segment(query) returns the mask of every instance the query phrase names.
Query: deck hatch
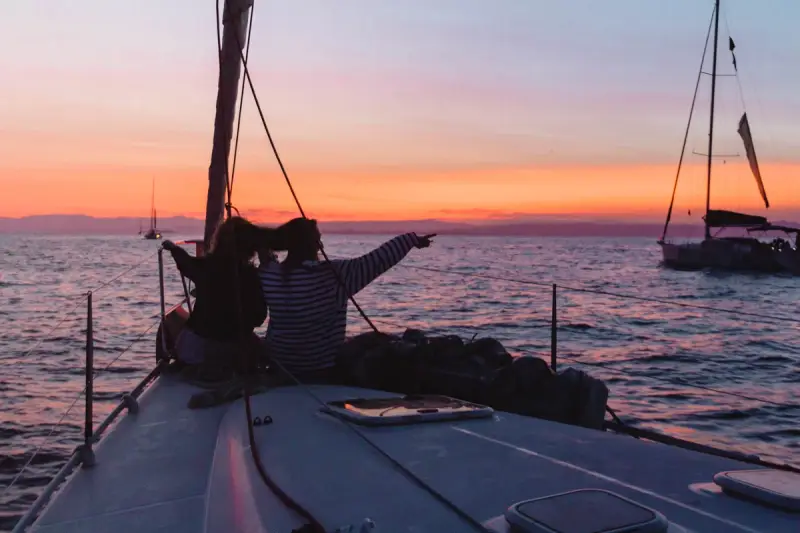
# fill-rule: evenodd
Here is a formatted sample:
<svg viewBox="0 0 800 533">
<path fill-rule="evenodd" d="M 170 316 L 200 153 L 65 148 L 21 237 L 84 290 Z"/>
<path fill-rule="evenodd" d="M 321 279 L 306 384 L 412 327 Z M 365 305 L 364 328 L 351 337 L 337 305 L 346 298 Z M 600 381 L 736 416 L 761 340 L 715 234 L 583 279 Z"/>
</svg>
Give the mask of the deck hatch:
<svg viewBox="0 0 800 533">
<path fill-rule="evenodd" d="M 666 533 L 669 525 L 664 516 L 653 510 L 609 491 L 594 489 L 582 489 L 517 503 L 508 509 L 505 516 L 514 533 Z"/>
<path fill-rule="evenodd" d="M 337 415 L 356 423 L 364 425 L 397 425 L 491 417 L 493 410 L 489 407 L 439 395 L 409 395 L 390 397 L 365 399 L 359 398 L 329 402 L 322 408 L 323 412 Z"/>
<path fill-rule="evenodd" d="M 714 482 L 726 492 L 771 506 L 794 512 L 800 512 L 800 474 L 787 471 L 764 469 L 755 469 L 751 470 L 729 471 L 719 473 L 714 476 Z"/>
</svg>

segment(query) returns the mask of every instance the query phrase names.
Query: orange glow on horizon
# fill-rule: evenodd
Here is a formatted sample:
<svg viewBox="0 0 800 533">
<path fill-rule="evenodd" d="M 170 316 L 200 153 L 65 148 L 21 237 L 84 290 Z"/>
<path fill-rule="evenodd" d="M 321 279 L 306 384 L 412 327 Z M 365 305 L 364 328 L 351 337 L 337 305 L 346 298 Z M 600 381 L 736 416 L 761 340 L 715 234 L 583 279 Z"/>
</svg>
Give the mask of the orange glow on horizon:
<svg viewBox="0 0 800 533">
<path fill-rule="evenodd" d="M 661 217 L 668 205 L 675 169 L 669 165 L 605 166 L 560 166 L 521 168 L 480 168 L 469 170 L 432 171 L 407 169 L 334 171 L 329 173 L 299 168 L 292 172 L 293 184 L 308 214 L 322 220 L 402 220 L 417 219 L 474 220 L 543 215 L 619 215 L 634 219 Z M 191 168 L 93 166 L 89 168 L 29 169 L 5 173 L 0 215 L 15 217 L 46 214 L 83 214 L 102 217 L 148 216 L 151 177 L 156 176 L 156 204 L 160 216 L 201 216 L 205 209 L 207 170 L 201 165 Z M 297 212 L 283 178 L 272 169 L 246 168 L 237 173 L 233 202 L 245 215 L 262 222 L 284 220 Z M 755 183 L 745 164 L 718 165 L 712 190 L 712 207 L 756 211 L 761 208 Z M 763 164 L 762 170 L 773 210 L 781 212 L 800 209 L 796 175 L 800 169 L 800 164 Z M 676 211 L 700 210 L 704 207 L 705 167 L 699 164 L 685 167 L 677 192 Z"/>
</svg>

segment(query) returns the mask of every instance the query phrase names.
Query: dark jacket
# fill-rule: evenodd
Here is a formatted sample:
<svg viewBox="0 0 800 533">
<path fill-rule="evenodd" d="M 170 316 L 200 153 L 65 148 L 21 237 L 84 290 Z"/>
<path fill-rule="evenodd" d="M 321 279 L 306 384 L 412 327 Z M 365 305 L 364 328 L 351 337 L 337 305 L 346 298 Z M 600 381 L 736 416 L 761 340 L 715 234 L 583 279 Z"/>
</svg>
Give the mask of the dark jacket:
<svg viewBox="0 0 800 533">
<path fill-rule="evenodd" d="M 254 329 L 266 321 L 267 309 L 256 268 L 248 263 L 236 264 L 230 260 L 212 255 L 198 258 L 190 255 L 184 249 L 177 247 L 170 250 L 180 272 L 196 285 L 196 299 L 187 326 L 198 335 L 204 338 L 220 341 L 234 341 L 249 337 Z"/>
</svg>

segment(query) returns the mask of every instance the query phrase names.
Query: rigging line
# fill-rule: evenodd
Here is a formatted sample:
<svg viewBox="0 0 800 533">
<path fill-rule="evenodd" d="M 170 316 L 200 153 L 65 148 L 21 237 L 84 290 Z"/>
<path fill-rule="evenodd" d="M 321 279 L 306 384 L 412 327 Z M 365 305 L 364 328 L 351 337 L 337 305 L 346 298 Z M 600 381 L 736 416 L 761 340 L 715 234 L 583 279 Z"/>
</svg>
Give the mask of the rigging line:
<svg viewBox="0 0 800 533">
<path fill-rule="evenodd" d="M 94 294 L 110 285 L 124 276 L 137 268 L 158 253 L 154 253 L 148 251 L 142 255 L 136 257 L 141 259 L 136 263 L 115 276 L 92 289 L 71 295 L 66 297 L 68 300 L 77 299 L 79 301 L 87 296 L 87 292 L 91 292 Z"/>
<path fill-rule="evenodd" d="M 730 314 L 783 322 L 796 323 L 800 324 L 800 319 L 746 311 L 688 303 L 642 296 L 620 293 L 615 293 L 598 289 L 583 288 L 565 285 L 557 284 L 558 288 L 567 291 L 595 294 L 624 299 L 682 307 Z M 552 288 L 553 283 L 484 274 L 470 273 L 404 264 L 400 263 L 397 267 L 468 277 L 473 277 L 529 285 Z"/>
<path fill-rule="evenodd" d="M 251 454 L 258 473 L 262 480 L 279 499 L 286 506 L 307 521 L 312 530 L 318 533 L 325 533 L 325 528 L 314 515 L 295 500 L 270 478 L 262 462 L 257 446 L 253 428 L 252 411 L 250 397 L 250 384 L 246 382 L 243 387 L 243 397 L 245 405 L 246 422 Z M 374 331 L 378 332 L 377 328 L 372 322 L 352 296 L 349 298 L 362 316 Z M 336 270 L 331 268 L 339 283 L 344 286 L 343 281 Z M 330 263 L 325 252 L 321 249 L 323 256 Z M 237 293 L 237 305 L 240 306 L 239 298 Z M 298 207 L 304 216 L 298 200 Z M 237 313 L 242 314 L 239 306 Z M 238 285 L 238 271 L 236 280 Z"/>
<path fill-rule="evenodd" d="M 325 533 L 325 528 L 312 514 L 280 488 L 269 476 L 261 461 L 254 435 L 250 397 L 250 388 L 249 383 L 245 381 L 243 388 L 247 429 L 251 452 L 256 468 L 262 480 L 286 506 L 308 521 L 308 525 L 319 533 Z M 234 28 L 233 34 L 237 41 L 237 46 L 244 69 L 246 79 L 249 85 L 261 119 L 274 153 L 299 210 L 305 219 L 304 213 L 286 172 L 268 128 L 247 67 L 247 58 L 242 52 L 241 40 L 238 33 L 238 29 Z M 234 290 L 238 317 L 241 321 L 242 308 L 239 290 Z M 239 289 L 240 283 L 238 268 L 234 268 L 235 289 Z M 351 300 L 356 305 L 364 318 L 376 329 L 351 296 Z M 228 154 L 226 150 L 226 183 L 228 179 Z M 244 336 L 240 331 L 240 350 L 244 345 Z M 232 16 L 227 1 L 224 5 L 229 16 Z M 227 214 L 230 218 L 231 205 L 229 200 L 227 208 Z M 246 354 L 242 354 L 239 360 L 244 363 L 246 359 Z M 219 57 L 221 73 L 222 56 L 220 51 Z M 217 0 L 217 16 L 219 19 L 219 5 Z M 217 25 L 218 38 L 219 40 L 219 25 Z"/>
<path fill-rule="evenodd" d="M 158 253 L 153 253 L 150 251 L 142 256 L 141 260 L 95 288 L 90 290 L 93 294 L 107 287 L 124 276 L 137 268 Z M 87 294 L 83 293 L 75 296 L 84 296 Z"/>
<path fill-rule="evenodd" d="M 81 397 L 85 393 L 86 389 L 85 386 L 83 389 L 76 397 L 57 422 L 51 425 L 51 427 L 44 439 L 37 447 L 24 465 L 11 481 L 4 489 L 0 497 L 5 496 L 8 490 L 20 479 L 22 475 L 30 465 L 34 459 L 46 444 L 49 444 L 51 438 L 55 430 L 63 421 L 76 404 Z"/>
<path fill-rule="evenodd" d="M 152 330 L 155 327 L 161 323 L 161 319 L 160 318 L 152 324 L 146 329 L 137 335 L 118 355 L 103 368 L 94 372 L 92 379 L 95 379 L 107 372 L 111 366 L 117 362 L 121 357 L 131 349 L 133 345 L 140 341 L 142 337 Z"/>
<path fill-rule="evenodd" d="M 459 515 L 477 530 L 485 533 L 486 529 L 482 525 L 412 473 L 355 428 L 346 423 L 345 425 L 353 431 L 363 440 L 391 462 L 433 496 Z M 288 174 L 282 161 L 269 129 L 249 72 L 247 61 L 239 45 L 239 52 L 247 81 L 263 126 L 279 166 L 302 217 L 307 218 L 289 178 Z M 252 421 L 248 412 L 248 430 L 251 440 L 251 452 L 262 478 L 266 483 L 269 478 L 260 463 L 260 459 L 255 442 L 252 427 Z M 365 320 L 375 332 L 380 332 L 356 301 L 353 296 L 349 295 L 350 300 Z M 317 528 L 323 527 L 307 510 L 303 515 L 311 522 L 312 527 Z M 286 373 L 318 402 L 322 402 L 292 374 Z M 247 411 L 249 409 L 249 390 L 246 385 L 244 397 Z M 331 268 L 340 284 L 344 287 L 344 283 L 337 271 Z M 324 249 L 319 250 L 329 264 L 331 264 Z M 238 32 L 233 32 L 238 42 L 241 46 Z M 298 508 L 303 509 L 300 505 L 294 502 Z M 280 496 L 280 488 L 276 493 Z"/>
<path fill-rule="evenodd" d="M 742 399 L 760 402 L 780 407 L 786 407 L 791 405 L 762 398 L 723 390 L 696 384 L 679 379 L 672 379 L 656 376 L 649 376 L 611 367 L 604 364 L 584 361 L 571 357 L 559 354 L 558 358 L 578 364 L 588 366 L 605 369 L 611 372 L 636 378 L 649 379 L 674 385 L 703 390 L 721 395 L 736 397 Z"/>
<path fill-rule="evenodd" d="M 57 323 L 44 334 L 40 338 L 31 348 L 24 353 L 21 357 L 23 359 L 27 357 L 37 349 L 43 343 L 45 339 L 50 337 L 50 335 L 62 325 L 75 311 L 83 302 L 79 299 L 62 317 Z"/>
<path fill-rule="evenodd" d="M 749 85 L 755 95 L 756 101 L 759 111 L 765 122 L 766 127 L 765 128 L 770 144 L 774 144 L 774 139 L 769 127 L 768 126 L 769 121 L 766 116 L 763 110 L 763 106 L 760 98 L 758 89 L 756 83 L 750 83 Z M 728 20 L 727 12 L 730 8 L 728 3 L 725 13 L 724 12 L 726 29 L 730 39 L 731 33 Z M 741 81 L 738 74 L 738 68 L 736 72 L 737 81 L 739 85 L 739 89 L 742 100 L 743 109 L 745 107 Z"/>
<path fill-rule="evenodd" d="M 237 122 L 232 164 L 230 174 L 230 178 L 227 185 L 228 193 L 228 203 L 232 203 L 232 196 L 236 167 L 238 152 L 242 114 L 246 81 L 243 76 L 241 86 Z M 251 42 L 251 38 L 253 23 L 255 2 L 253 2 L 250 11 L 249 21 L 246 42 L 245 61 L 249 58 L 249 54 Z"/>
<path fill-rule="evenodd" d="M 593 325 L 593 330 L 575 328 L 573 323 L 568 323 L 557 326 L 558 332 L 569 335 L 576 334 L 592 337 L 593 339 L 597 337 L 597 330 Z M 548 328 L 552 328 L 552 323 L 550 319 L 536 318 L 525 319 L 534 323 L 526 323 L 519 325 L 523 329 L 528 330 Z M 408 326 L 400 326 L 395 322 L 386 318 L 374 318 L 375 321 L 399 330 L 408 329 Z M 612 361 L 614 363 L 639 363 L 648 359 L 651 355 L 644 355 L 642 356 L 616 360 Z M 675 355 L 699 357 L 710 357 L 719 356 L 719 354 L 706 354 L 690 352 L 685 352 Z M 527 348 L 520 348 L 515 346 L 510 349 L 515 350 L 532 355 L 539 356 Z M 439 329 L 445 329 L 445 327 L 434 327 L 431 331 Z M 649 336 L 644 336 L 644 340 L 654 340 Z M 467 327 L 464 329 L 478 329 L 474 326 L 471 328 Z M 785 356 L 793 361 L 796 358 Z M 446 327 L 462 327 L 458 325 L 453 326 Z"/>
<path fill-rule="evenodd" d="M 675 178 L 670 203 L 661 238 L 661 242 L 665 240 L 672 213 L 679 179 L 684 157 L 694 111 L 700 84 L 703 71 L 702 71 L 706 56 L 713 22 L 716 9 L 716 5 L 714 6 L 708 28 L 703 52 L 698 73 L 693 97 L 690 108 L 689 116 L 686 127 L 682 146 Z"/>
<path fill-rule="evenodd" d="M 232 194 L 232 183 L 230 171 L 230 162 L 229 157 L 230 143 L 225 150 L 225 185 L 227 200 L 224 206 L 227 218 L 231 217 L 232 202 L 231 198 Z M 215 0 L 216 22 L 216 32 L 218 52 L 218 70 L 220 77 L 222 74 L 222 65 L 223 61 L 222 54 L 222 40 L 220 19 L 219 0 Z M 241 42 L 238 33 L 238 29 L 235 25 L 233 28 L 236 39 L 241 51 Z M 232 19 L 232 15 L 227 8 L 227 0 L 222 0 L 226 8 L 226 15 Z M 249 33 L 252 28 L 252 19 L 249 20 L 248 41 L 248 54 L 249 52 Z M 252 0 L 251 6 L 247 9 L 253 10 L 256 1 Z M 238 145 L 238 127 L 237 129 L 237 147 Z M 237 208 L 237 216 L 240 214 Z"/>
<path fill-rule="evenodd" d="M 385 451 L 377 444 L 348 420 L 333 413 L 328 413 L 342 422 L 344 426 L 358 437 L 381 456 L 388 461 L 401 473 L 470 525 L 474 529 L 483 533 L 487 533 L 487 529 L 477 520 L 415 474 L 408 468 Z M 286 375 L 321 407 L 325 408 L 327 404 L 295 376 L 286 369 L 284 365 L 275 359 L 271 359 L 271 363 L 275 364 L 278 369 Z"/>
<path fill-rule="evenodd" d="M 48 442 L 56 427 L 58 427 L 78 401 L 86 392 L 86 387 L 84 387 L 72 403 L 57 422 L 52 424 L 49 432 L 42 443 L 36 449 L 29 459 L 8 486 L 4 488 L 2 495 L 15 483 L 24 472 L 36 456 Z M 109 363 L 102 369 L 94 372 L 92 379 L 96 379 L 103 374 L 131 348 L 135 343 L 140 341 L 143 336 L 153 329 L 156 325 L 160 323 L 160 319 L 142 332 L 124 349 Z"/>
<path fill-rule="evenodd" d="M 255 439 L 252 416 L 250 383 L 246 379 L 243 385 L 243 398 L 245 406 L 246 424 L 251 454 L 258 473 L 261 479 L 286 507 L 292 510 L 305 520 L 316 533 L 325 533 L 325 528 L 311 513 L 284 491 L 270 478 L 261 460 Z M 236 265 L 234 269 L 234 296 L 238 321 L 242 322 L 242 307 L 241 303 L 239 269 Z M 229 155 L 226 150 L 226 188 L 228 195 L 228 201 L 226 205 L 226 214 L 229 219 L 233 208 L 239 216 L 239 211 L 231 203 L 232 187 L 232 175 L 227 174 L 229 167 L 228 163 Z M 243 96 L 245 81 L 250 79 L 247 75 L 246 56 L 241 53 L 241 43 L 237 28 L 234 28 L 234 33 L 245 70 L 246 77 L 242 81 L 242 93 L 240 98 L 239 125 L 241 121 L 241 100 Z M 247 367 L 247 354 L 239 353 L 240 366 Z M 239 349 L 242 350 L 245 345 L 245 340 L 242 332 L 239 334 Z M 248 32 L 248 56 L 249 54 L 250 35 L 252 28 L 252 12 Z M 239 127 L 237 124 L 236 146 L 238 150 Z M 222 60 L 220 44 L 219 64 L 221 73 Z M 219 20 L 219 4 L 216 0 L 217 17 Z M 217 28 L 218 43 L 220 40 L 218 23 Z M 236 244 L 234 239 L 234 256 L 236 256 Z M 277 157 L 277 152 L 273 144 L 273 150 Z M 254 0 L 250 7 L 254 9 Z M 228 8 L 227 1 L 224 7 Z M 229 9 L 227 15 L 231 16 Z"/>
<path fill-rule="evenodd" d="M 221 56 L 222 50 L 221 35 L 220 24 L 221 26 L 219 3 L 220 0 L 215 0 L 216 14 L 216 30 L 218 58 L 218 62 L 221 66 L 222 59 Z"/>
<path fill-rule="evenodd" d="M 262 462 L 255 438 L 252 413 L 250 383 L 246 378 L 242 385 L 246 419 L 246 424 L 250 451 L 257 471 L 262 480 L 286 507 L 292 510 L 306 521 L 316 533 L 325 533 L 326 531 L 324 527 L 315 516 L 287 493 L 269 476 Z M 233 269 L 234 283 L 234 298 L 238 323 L 241 323 L 243 318 L 240 288 L 239 264 L 235 264 Z M 249 362 L 248 357 L 254 359 L 258 356 L 251 352 L 247 353 L 245 334 L 240 329 L 239 334 L 239 352 L 238 357 L 242 372 L 246 372 Z M 255 372 L 258 364 L 251 364 L 249 369 Z M 237 257 L 235 238 L 233 244 L 234 257 Z"/>
<path fill-rule="evenodd" d="M 237 31 L 233 31 L 236 39 L 245 77 L 248 84 L 261 121 L 274 155 L 279 166 L 282 174 L 300 213 L 303 218 L 307 218 L 289 177 L 276 145 L 270 131 L 249 71 L 247 59 L 242 51 L 241 40 Z M 378 329 L 355 299 L 354 295 L 348 293 L 348 298 L 353 304 L 361 316 L 376 333 L 380 333 Z M 338 271 L 331 264 L 331 269 L 338 282 L 347 293 L 345 284 Z M 326 261 L 330 266 L 331 262 L 320 242 L 320 251 Z M 225 6 L 229 10 L 227 2 Z"/>
<path fill-rule="evenodd" d="M 634 377 L 648 378 L 673 384 L 678 385 L 705 390 L 723 395 L 734 396 L 784 407 L 784 404 L 758 397 L 753 397 L 725 391 L 691 383 L 683 380 L 681 383 L 674 383 L 670 381 L 652 376 L 619 370 L 600 363 L 589 363 L 558 354 L 558 358 L 589 366 L 593 366 Z M 567 326 L 559 326 L 558 329 L 565 333 L 579 333 L 595 337 L 591 331 L 582 330 L 570 328 Z M 647 359 L 647 357 L 634 357 L 620 360 L 616 360 L 609 362 L 616 364 L 637 363 Z M 512 348 L 520 353 L 539 358 L 542 357 L 529 349 L 522 348 Z M 395 323 L 386 319 L 377 319 L 375 320 L 398 329 L 403 329 Z M 552 327 L 548 320 L 548 323 L 526 327 L 528 329 Z M 691 355 L 702 356 L 702 354 L 689 354 Z M 534 319 L 541 321 L 546 321 L 546 319 Z"/>
<path fill-rule="evenodd" d="M 244 388 L 246 392 L 244 395 L 245 411 L 247 419 L 248 436 L 250 451 L 258 472 L 262 480 L 278 497 L 282 502 L 286 506 L 308 521 L 313 530 L 317 533 L 325 533 L 326 529 L 314 516 L 290 496 L 276 483 L 267 475 L 266 470 L 261 460 L 254 434 L 252 423 L 253 418 L 249 390 L 249 386 L 245 384 Z"/>
<path fill-rule="evenodd" d="M 302 217 L 307 218 L 292 184 L 276 146 L 268 126 L 251 77 L 249 71 L 247 59 L 242 50 L 242 44 L 241 39 L 237 31 L 234 31 L 234 35 L 237 41 L 240 57 L 244 71 L 244 74 L 252 95 L 261 121 L 274 155 L 279 166 L 283 176 Z M 228 16 L 231 16 L 229 8 L 226 1 L 225 6 L 228 11 Z"/>
<path fill-rule="evenodd" d="M 87 297 L 85 292 L 71 297 L 77 300 L 73 306 L 68 310 L 65 313 L 59 321 L 45 333 L 44 333 L 34 345 L 21 356 L 22 360 L 27 357 L 42 345 L 42 343 L 68 319 L 83 302 L 83 298 Z M 147 260 L 151 258 L 153 254 L 149 254 L 141 260 L 141 261 L 89 292 L 93 294 L 109 285 L 142 264 Z"/>
<path fill-rule="evenodd" d="M 316 533 L 325 533 L 326 531 L 324 527 L 315 516 L 287 493 L 269 476 L 262 462 L 255 438 L 252 413 L 250 383 L 246 378 L 242 385 L 248 438 L 251 455 L 257 471 L 262 480 L 286 507 L 292 510 L 299 516 L 303 518 Z M 248 363 L 252 363 L 257 356 L 252 352 L 247 353 L 245 334 L 240 329 L 239 334 L 239 351 L 238 357 L 242 372 L 247 370 Z M 233 269 L 234 285 L 234 298 L 236 310 L 237 320 L 240 324 L 243 320 L 240 287 L 239 265 L 235 265 Z M 257 371 L 258 363 L 250 365 L 250 371 Z M 235 238 L 233 244 L 234 257 L 237 256 Z"/>
<path fill-rule="evenodd" d="M 746 112 L 746 108 L 741 80 L 738 74 L 738 68 L 734 61 L 734 73 L 733 75 L 736 79 L 739 91 L 740 101 L 742 105 L 743 112 Z M 727 11 L 724 14 L 726 30 L 729 38 L 729 42 L 732 41 L 732 36 L 728 22 Z M 733 54 L 733 51 L 730 52 Z"/>
</svg>

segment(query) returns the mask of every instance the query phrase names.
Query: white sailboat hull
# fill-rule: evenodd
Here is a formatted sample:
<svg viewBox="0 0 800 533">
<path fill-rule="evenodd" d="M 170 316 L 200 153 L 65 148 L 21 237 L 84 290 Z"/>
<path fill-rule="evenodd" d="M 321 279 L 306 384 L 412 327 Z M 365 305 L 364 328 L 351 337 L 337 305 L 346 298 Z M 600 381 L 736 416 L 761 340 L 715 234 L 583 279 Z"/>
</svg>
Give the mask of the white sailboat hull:
<svg viewBox="0 0 800 533">
<path fill-rule="evenodd" d="M 493 418 L 381 428 L 360 428 L 371 440 L 412 472 L 481 523 L 496 519 L 514 502 L 582 488 L 604 488 L 663 513 L 676 527 L 695 532 L 746 532 L 797 533 L 797 516 L 729 497 L 711 483 L 716 472 L 749 467 L 734 461 L 599 431 L 498 412 Z M 250 455 L 243 402 L 201 410 L 189 410 L 185 405 L 197 388 L 168 376 L 160 378 L 141 399 L 140 413 L 126 416 L 96 448 L 97 463 L 93 468 L 79 470 L 56 496 L 31 530 L 42 533 L 90 532 L 137 533 L 164 532 L 187 533 L 248 532 L 287 533 L 304 522 L 285 507 L 261 480 Z M 319 405 L 303 388 L 285 387 L 252 397 L 253 416 L 272 416 L 273 423 L 253 428 L 262 461 L 271 478 L 326 526 L 328 532 L 349 524 L 358 529 L 367 517 L 375 522 L 377 531 L 459 532 L 472 530 L 465 521 L 428 494 L 349 430 L 341 421 L 319 412 Z M 318 385 L 312 391 L 326 401 L 388 394 L 368 390 Z"/>
</svg>

